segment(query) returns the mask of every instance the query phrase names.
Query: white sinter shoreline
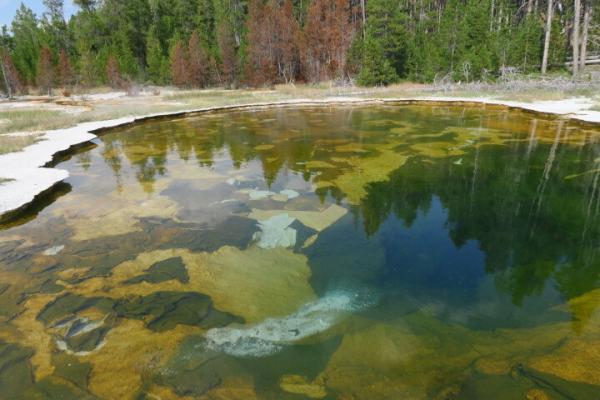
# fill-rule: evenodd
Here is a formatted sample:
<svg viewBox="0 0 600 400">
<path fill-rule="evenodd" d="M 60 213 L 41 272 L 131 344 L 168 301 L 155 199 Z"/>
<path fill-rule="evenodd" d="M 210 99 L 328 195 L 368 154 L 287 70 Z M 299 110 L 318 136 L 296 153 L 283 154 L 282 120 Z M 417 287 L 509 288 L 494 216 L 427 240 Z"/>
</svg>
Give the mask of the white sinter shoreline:
<svg viewBox="0 0 600 400">
<path fill-rule="evenodd" d="M 0 178 L 5 178 L 10 180 L 0 185 L 0 215 L 17 210 L 33 201 L 35 197 L 69 176 L 66 170 L 43 167 L 51 162 L 55 154 L 69 149 L 73 146 L 88 142 L 98 137 L 93 133 L 99 130 L 125 125 L 152 118 L 221 110 L 295 105 L 302 106 L 333 104 L 358 104 L 408 102 L 420 102 L 477 103 L 487 105 L 497 105 L 543 113 L 559 115 L 585 122 L 600 123 L 600 112 L 589 110 L 594 105 L 589 98 L 575 98 L 553 101 L 541 101 L 529 103 L 498 100 L 487 98 L 432 97 L 369 99 L 353 97 L 334 97 L 317 100 L 309 99 L 290 100 L 272 103 L 259 103 L 184 110 L 174 112 L 153 114 L 140 117 L 128 117 L 110 120 L 83 123 L 71 128 L 48 131 L 42 136 L 40 141 L 24 149 L 23 151 L 0 155 Z"/>
</svg>

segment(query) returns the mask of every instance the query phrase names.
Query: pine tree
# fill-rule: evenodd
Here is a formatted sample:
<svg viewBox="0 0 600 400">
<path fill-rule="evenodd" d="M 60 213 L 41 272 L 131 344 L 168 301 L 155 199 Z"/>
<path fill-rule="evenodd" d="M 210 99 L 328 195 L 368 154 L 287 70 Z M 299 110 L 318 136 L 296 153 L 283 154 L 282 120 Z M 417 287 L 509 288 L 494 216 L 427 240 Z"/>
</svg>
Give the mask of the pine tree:
<svg viewBox="0 0 600 400">
<path fill-rule="evenodd" d="M 346 57 L 358 27 L 353 25 L 350 16 L 349 2 L 342 0 L 313 0 L 309 7 L 306 24 L 304 28 L 303 61 L 306 77 L 311 81 L 318 81 L 340 77 L 344 73 L 346 66 Z"/>
<path fill-rule="evenodd" d="M 389 84 L 397 81 L 398 76 L 389 59 L 385 55 L 385 51 L 380 39 L 375 37 L 372 32 L 368 32 L 364 44 L 362 67 L 356 81 L 361 85 L 366 86 L 380 86 Z"/>
<path fill-rule="evenodd" d="M 179 87 L 185 87 L 189 86 L 190 78 L 189 70 L 189 66 L 186 52 L 183 45 L 181 41 L 177 41 L 174 46 L 171 55 L 171 69 L 172 83 Z"/>
<path fill-rule="evenodd" d="M 15 67 L 11 56 L 7 48 L 1 45 L 0 50 L 0 71 L 2 75 L 3 80 L 2 81 L 4 88 L 9 98 L 12 98 L 16 91 L 22 90 L 19 76 L 17 71 Z"/>
<path fill-rule="evenodd" d="M 149 31 L 146 43 L 146 56 L 147 68 L 146 70 L 148 79 L 154 83 L 159 85 L 165 83 L 165 76 L 163 75 L 164 65 L 166 62 L 161 44 L 156 33 L 156 29 L 152 27 Z"/>
<path fill-rule="evenodd" d="M 275 52 L 275 58 L 278 68 L 278 75 L 287 83 L 292 82 L 296 77 L 299 72 L 300 66 L 299 52 L 300 32 L 300 27 L 293 14 L 293 9 L 291 0 L 284 0 L 282 4 L 278 7 L 275 1 L 272 1 L 271 8 L 275 10 L 275 33 L 277 38 Z"/>
<path fill-rule="evenodd" d="M 550 44 L 549 59 L 549 67 L 552 66 L 563 65 L 567 57 L 568 53 L 568 36 L 567 32 L 562 29 L 562 25 L 558 18 L 554 18 L 552 22 L 551 34 L 552 40 Z"/>
<path fill-rule="evenodd" d="M 198 0 L 175 0 L 173 9 L 176 32 L 183 37 L 189 37 L 194 30 L 196 30 L 198 21 L 196 17 L 198 9 Z"/>
<path fill-rule="evenodd" d="M 263 5 L 260 0 L 255 0 L 250 2 L 248 21 L 248 62 L 249 78 L 254 85 L 261 85 L 266 83 L 287 82 L 294 81 L 299 71 L 299 49 L 300 29 L 297 22 L 294 18 L 291 1 L 287 0 L 280 4 L 276 1 L 272 0 Z"/>
<path fill-rule="evenodd" d="M 52 94 L 52 90 L 54 83 L 54 67 L 52 59 L 52 55 L 51 50 L 47 47 L 43 47 L 40 52 L 39 62 L 37 68 L 37 86 L 45 92 L 50 96 Z"/>
<path fill-rule="evenodd" d="M 464 11 L 464 18 L 459 33 L 459 40 L 457 52 L 459 56 L 458 63 L 454 71 L 455 77 L 459 79 L 471 80 L 475 78 L 479 78 L 494 70 L 492 46 L 490 46 L 489 17 L 489 9 L 490 3 L 485 0 L 467 0 Z"/>
<path fill-rule="evenodd" d="M 524 72 L 536 70 L 545 58 L 549 68 L 564 68 L 568 52 L 578 52 L 580 68 L 587 51 L 598 52 L 600 3 L 592 0 L 554 0 L 554 18 L 544 18 L 549 0 L 200 0 L 76 0 L 80 10 L 66 23 L 63 14 L 63 0 L 43 0 L 45 11 L 40 20 L 28 7 L 21 6 L 14 18 L 9 44 L 5 45 L 25 86 L 36 84 L 41 49 L 46 46 L 58 59 L 63 49 L 72 63 L 75 81 L 91 86 L 109 82 L 106 69 L 111 55 L 115 58 L 120 72 L 126 79 L 144 79 L 159 84 L 169 83 L 172 73 L 171 56 L 176 42 L 181 41 L 188 63 L 189 77 L 185 84 L 201 87 L 217 82 L 228 87 L 243 82 L 259 85 L 304 80 L 315 82 L 332 79 L 355 77 L 362 83 L 370 81 L 381 84 L 403 77 L 424 81 L 450 76 L 462 81 L 498 76 L 504 67 L 515 67 Z M 545 29 L 551 39 L 543 56 Z M 571 34 L 574 40 L 580 36 L 579 45 L 572 48 Z M 374 47 L 365 47 L 367 36 Z M 389 74 L 388 65 L 392 67 L 395 75 Z M 577 8 L 581 16 L 575 18 Z"/>
<path fill-rule="evenodd" d="M 68 29 L 67 25 L 64 19 L 64 0 L 42 0 L 46 10 L 43 16 L 43 27 L 48 37 L 50 47 L 55 51 L 62 49 L 66 49 L 71 47 Z"/>
<path fill-rule="evenodd" d="M 520 24 L 516 26 L 516 31 L 510 39 L 510 56 L 507 58 L 511 66 L 519 67 L 521 71 L 528 72 L 538 67 L 542 56 L 542 40 L 543 30 L 536 13 L 532 11 Z"/>
<path fill-rule="evenodd" d="M 227 23 L 223 23 L 218 26 L 217 33 L 217 42 L 219 50 L 220 60 L 220 77 L 221 81 L 225 86 L 230 87 L 235 84 L 237 64 L 235 48 L 235 38 Z"/>
<path fill-rule="evenodd" d="M 61 49 L 59 56 L 58 69 L 58 73 L 60 84 L 64 87 L 70 86 L 73 82 L 73 73 L 69 57 L 65 49 Z"/>
<path fill-rule="evenodd" d="M 13 58 L 16 67 L 25 84 L 35 84 L 36 80 L 36 72 L 40 50 L 42 46 L 41 33 L 38 24 L 38 20 L 32 10 L 21 4 L 20 8 L 18 9 L 12 22 L 12 28 L 14 41 Z"/>
<path fill-rule="evenodd" d="M 416 81 L 425 82 L 433 81 L 436 76 L 440 73 L 445 74 L 452 72 L 454 64 L 453 59 L 455 50 L 453 42 L 450 41 L 448 47 L 440 49 L 428 36 L 426 26 L 420 25 L 412 37 L 408 53 L 407 63 L 409 76 Z M 445 56 L 441 54 L 444 49 L 447 53 Z"/>
<path fill-rule="evenodd" d="M 188 45 L 189 63 L 189 80 L 191 85 L 198 88 L 204 87 L 208 84 L 209 76 L 209 59 L 205 50 L 201 45 L 199 36 L 197 31 L 194 31 L 190 37 Z"/>
<path fill-rule="evenodd" d="M 372 0 L 367 3 L 368 24 L 366 28 L 366 35 L 370 35 L 372 40 L 377 39 L 379 45 L 383 51 L 384 57 L 394 69 L 398 75 L 402 76 L 406 75 L 409 36 L 406 27 L 408 23 L 408 16 L 402 8 L 401 3 L 395 0 Z"/>
<path fill-rule="evenodd" d="M 90 12 L 94 10 L 96 5 L 97 0 L 73 0 L 73 2 L 84 10 Z"/>
<path fill-rule="evenodd" d="M 106 66 L 106 73 L 108 81 L 109 86 L 114 89 L 118 89 L 123 87 L 123 81 L 120 70 L 119 64 L 115 56 L 111 55 L 108 59 Z"/>
<path fill-rule="evenodd" d="M 208 48 L 212 47 L 214 45 L 216 36 L 215 33 L 215 13 L 213 0 L 198 0 L 196 23 L 198 35 L 199 35 L 201 42 L 206 43 Z"/>
<path fill-rule="evenodd" d="M 361 71 L 364 55 L 364 39 L 363 35 L 356 35 L 348 51 L 347 57 L 346 72 L 351 76 L 355 76 Z"/>
<path fill-rule="evenodd" d="M 123 75 L 129 78 L 135 78 L 139 76 L 139 64 L 130 45 L 128 44 L 128 40 L 125 36 L 125 32 L 121 32 L 116 39 L 116 41 L 111 50 L 112 54 L 116 55 L 120 71 Z"/>
</svg>

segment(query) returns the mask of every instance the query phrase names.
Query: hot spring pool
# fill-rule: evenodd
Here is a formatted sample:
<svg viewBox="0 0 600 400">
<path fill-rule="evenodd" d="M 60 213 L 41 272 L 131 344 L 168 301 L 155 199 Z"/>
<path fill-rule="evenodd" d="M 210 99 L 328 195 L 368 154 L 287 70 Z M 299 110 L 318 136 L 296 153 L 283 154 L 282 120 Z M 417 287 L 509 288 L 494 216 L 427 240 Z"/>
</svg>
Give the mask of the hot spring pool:
<svg viewBox="0 0 600 400">
<path fill-rule="evenodd" d="M 600 399 L 600 129 L 559 119 L 493 107 L 389 106 L 285 108 L 209 113 L 171 120 L 165 119 L 113 130 L 58 163 L 72 176 L 14 220 L 0 225 L 0 397 L 14 399 L 434 399 Z"/>
</svg>

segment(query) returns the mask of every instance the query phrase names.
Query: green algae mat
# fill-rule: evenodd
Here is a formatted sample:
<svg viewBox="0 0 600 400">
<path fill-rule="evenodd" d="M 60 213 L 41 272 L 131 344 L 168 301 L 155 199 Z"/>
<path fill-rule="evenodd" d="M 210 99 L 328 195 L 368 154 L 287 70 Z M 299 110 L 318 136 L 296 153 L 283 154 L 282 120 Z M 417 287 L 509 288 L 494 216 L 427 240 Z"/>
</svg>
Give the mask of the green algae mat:
<svg viewBox="0 0 600 400">
<path fill-rule="evenodd" d="M 600 129 L 559 119 L 495 107 L 389 106 L 316 107 L 206 113 L 173 120 L 163 119 L 112 131 L 57 162 L 71 177 L 20 215 L 0 226 L 0 399 L 466 399 L 600 399 Z"/>
</svg>

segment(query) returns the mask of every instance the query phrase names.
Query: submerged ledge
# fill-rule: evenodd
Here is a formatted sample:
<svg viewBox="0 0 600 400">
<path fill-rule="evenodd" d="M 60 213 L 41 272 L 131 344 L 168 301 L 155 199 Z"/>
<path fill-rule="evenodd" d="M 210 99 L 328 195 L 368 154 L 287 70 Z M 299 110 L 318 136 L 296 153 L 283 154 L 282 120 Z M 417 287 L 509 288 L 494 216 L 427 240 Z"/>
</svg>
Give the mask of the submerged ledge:
<svg viewBox="0 0 600 400">
<path fill-rule="evenodd" d="M 331 97 L 322 99 L 301 99 L 273 102 L 220 106 L 152 114 L 139 117 L 128 117 L 110 120 L 82 123 L 70 128 L 47 131 L 37 143 L 27 147 L 22 151 L 0 155 L 0 177 L 9 180 L 0 184 L 0 221 L 32 203 L 38 195 L 46 192 L 58 183 L 69 177 L 69 173 L 65 170 L 53 168 L 52 164 L 56 155 L 97 138 L 97 134 L 103 131 L 154 119 L 177 117 L 206 112 L 233 110 L 244 110 L 271 107 L 327 105 L 388 104 L 401 105 L 412 104 L 486 106 L 497 106 L 549 115 L 561 116 L 581 122 L 600 124 L 600 111 L 590 111 L 592 104 L 588 98 L 576 98 L 553 101 L 543 101 L 529 103 L 497 100 L 484 98 L 436 97 L 402 98 L 384 98 Z"/>
</svg>

